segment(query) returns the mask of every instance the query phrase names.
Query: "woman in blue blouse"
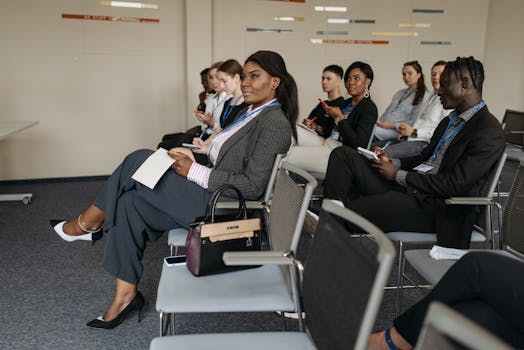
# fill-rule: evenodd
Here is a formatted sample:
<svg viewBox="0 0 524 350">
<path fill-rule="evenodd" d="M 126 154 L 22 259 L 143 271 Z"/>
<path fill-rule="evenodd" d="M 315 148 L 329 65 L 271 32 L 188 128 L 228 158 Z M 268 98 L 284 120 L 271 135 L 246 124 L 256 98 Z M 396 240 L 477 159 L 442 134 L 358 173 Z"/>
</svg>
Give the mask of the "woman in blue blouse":
<svg viewBox="0 0 524 350">
<path fill-rule="evenodd" d="M 393 97 L 389 105 L 377 123 L 374 132 L 374 140 L 383 140 L 396 137 L 398 133 L 397 127 L 402 123 L 413 125 L 423 107 L 428 101 L 430 94 L 427 90 L 424 81 L 424 76 L 420 64 L 416 61 L 411 61 L 404 64 L 402 70 L 402 76 L 407 88 L 398 91 Z"/>
</svg>

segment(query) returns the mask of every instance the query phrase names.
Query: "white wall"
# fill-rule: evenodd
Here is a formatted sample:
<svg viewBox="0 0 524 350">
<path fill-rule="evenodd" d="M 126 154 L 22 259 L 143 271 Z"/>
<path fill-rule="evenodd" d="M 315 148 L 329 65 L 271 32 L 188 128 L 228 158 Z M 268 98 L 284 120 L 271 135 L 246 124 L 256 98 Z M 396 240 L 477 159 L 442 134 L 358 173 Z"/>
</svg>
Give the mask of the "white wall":
<svg viewBox="0 0 524 350">
<path fill-rule="evenodd" d="M 235 58 L 242 62 L 251 53 L 260 49 L 276 50 L 282 54 L 298 83 L 302 115 L 306 115 L 322 94 L 319 77 L 324 66 L 333 62 L 346 67 L 354 60 L 368 61 L 377 75 L 371 91 L 381 113 L 394 92 L 403 86 L 400 75 L 401 63 L 418 58 L 428 74 L 430 65 L 437 59 L 453 59 L 457 56 L 471 55 L 483 59 L 486 67 L 485 97 L 492 111 L 500 117 L 505 108 L 524 110 L 522 99 L 524 87 L 524 49 L 519 38 L 524 28 L 520 16 L 524 11 L 522 0 L 387 0 L 321 1 L 309 0 L 304 4 L 275 1 L 249 0 L 155 0 L 160 10 L 115 9 L 99 6 L 99 0 L 26 0 L 22 1 L 3 1 L 0 15 L 0 120 L 39 120 L 40 124 L 0 143 L 0 180 L 97 175 L 110 173 L 126 153 L 137 148 L 154 148 L 163 134 L 184 129 L 196 123 L 190 113 L 196 104 L 196 96 L 200 89 L 198 72 L 212 61 Z M 309 40 L 318 37 L 316 30 L 350 30 L 349 39 L 388 39 L 391 45 L 312 45 Z M 375 25 L 326 25 L 327 15 L 313 11 L 313 5 L 349 6 L 350 12 L 336 17 L 376 19 Z M 62 19 L 60 13 L 73 13 L 160 18 L 160 24 L 145 24 L 72 20 Z M 415 38 L 371 37 L 370 31 L 403 31 L 397 23 L 431 23 L 431 29 L 418 29 L 419 36 Z M 245 27 L 266 27 L 293 29 L 293 33 L 247 33 Z M 420 40 L 452 40 L 451 46 L 420 46 Z M 302 16 L 306 21 L 293 23 L 275 22 L 274 16 Z M 415 14 L 411 8 L 444 8 L 444 14 Z"/>
<path fill-rule="evenodd" d="M 501 120 L 506 109 L 524 111 L 524 41 L 522 37 L 524 30 L 524 1 L 520 0 L 490 0 L 485 46 L 484 63 L 486 77 L 483 94 L 491 112 Z"/>
<path fill-rule="evenodd" d="M 22 1 L 2 1 L 0 15 L 0 120 L 39 120 L 40 124 L 0 143 L 0 179 L 18 179 L 94 175 L 110 173 L 126 153 L 136 148 L 155 147 L 161 135 L 168 131 L 184 129 L 187 125 L 186 119 L 185 57 L 184 43 L 185 29 L 184 2 L 180 0 L 154 0 L 160 6 L 159 10 L 103 8 L 96 0 L 56 0 L 52 1 L 26 0 Z M 147 24 L 61 19 L 63 13 L 159 18 L 160 24 Z"/>
<path fill-rule="evenodd" d="M 472 55 L 482 60 L 489 0 L 375 0 L 333 1 L 308 0 L 304 3 L 276 2 L 253 0 L 213 0 L 213 54 L 215 59 L 236 58 L 243 61 L 250 53 L 260 49 L 274 50 L 282 54 L 299 87 L 301 114 L 305 117 L 318 102 L 317 97 L 324 97 L 320 85 L 321 70 L 328 64 L 340 64 L 345 70 L 355 59 L 367 62 L 374 68 L 375 78 L 372 89 L 372 96 L 382 114 L 394 92 L 404 87 L 401 77 L 402 63 L 417 59 L 422 65 L 426 74 L 426 84 L 430 89 L 429 71 L 433 63 L 440 59 L 450 60 L 458 56 Z M 336 44 L 317 45 L 310 42 L 311 38 L 340 39 L 389 40 L 389 45 Z M 328 18 L 374 19 L 376 24 L 326 24 Z M 348 6 L 348 13 L 323 13 L 314 11 L 314 5 Z M 391 32 L 417 31 L 418 37 L 394 37 L 372 36 L 371 31 Z M 292 33 L 274 33 L 246 32 L 246 27 L 292 29 Z M 304 22 L 278 22 L 273 19 L 278 16 L 296 16 L 305 18 Z M 412 8 L 444 9 L 444 14 L 413 13 Z M 318 30 L 349 31 L 349 35 L 337 35 L 323 36 L 315 34 Z M 399 23 L 429 23 L 431 28 L 399 28 Z M 451 41 L 452 45 L 420 45 L 421 40 L 442 41 Z"/>
</svg>

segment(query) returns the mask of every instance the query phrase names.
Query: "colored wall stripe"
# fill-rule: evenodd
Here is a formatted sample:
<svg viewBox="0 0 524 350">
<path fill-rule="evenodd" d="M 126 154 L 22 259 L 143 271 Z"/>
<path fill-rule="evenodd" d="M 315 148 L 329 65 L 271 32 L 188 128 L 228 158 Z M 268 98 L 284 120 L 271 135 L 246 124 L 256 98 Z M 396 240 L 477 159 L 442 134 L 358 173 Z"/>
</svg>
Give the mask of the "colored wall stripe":
<svg viewBox="0 0 524 350">
<path fill-rule="evenodd" d="M 115 16 L 93 15 L 71 14 L 62 14 L 61 17 L 67 19 L 91 20 L 92 20 L 119 22 L 145 23 L 158 23 L 161 21 L 155 18 L 141 18 L 129 17 Z"/>
<path fill-rule="evenodd" d="M 286 32 L 291 32 L 294 30 L 288 29 L 279 29 L 261 28 L 255 28 L 249 27 L 245 29 L 248 32 L 273 32 L 277 33 Z"/>
<path fill-rule="evenodd" d="M 347 31 L 316 31 L 316 34 L 319 35 L 347 35 L 350 33 Z"/>
<path fill-rule="evenodd" d="M 451 41 L 421 41 L 420 44 L 423 45 L 451 45 Z"/>
<path fill-rule="evenodd" d="M 311 39 L 311 42 L 315 44 L 365 44 L 380 45 L 389 44 L 389 40 L 364 40 L 344 39 Z"/>
<path fill-rule="evenodd" d="M 307 1 L 305 0 L 265 0 L 268 1 L 274 1 L 287 2 L 300 3 L 304 3 Z"/>
<path fill-rule="evenodd" d="M 444 13 L 444 10 L 442 9 L 413 9 L 413 13 Z"/>
</svg>

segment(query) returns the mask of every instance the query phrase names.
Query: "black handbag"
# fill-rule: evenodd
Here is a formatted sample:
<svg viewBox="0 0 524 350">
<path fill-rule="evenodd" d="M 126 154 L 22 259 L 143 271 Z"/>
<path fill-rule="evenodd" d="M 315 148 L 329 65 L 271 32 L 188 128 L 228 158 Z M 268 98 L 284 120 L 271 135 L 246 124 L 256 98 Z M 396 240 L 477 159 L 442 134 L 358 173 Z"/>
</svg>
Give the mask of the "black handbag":
<svg viewBox="0 0 524 350">
<path fill-rule="evenodd" d="M 233 251 L 261 251 L 261 221 L 259 217 L 249 218 L 244 198 L 238 189 L 230 185 L 221 185 L 214 193 L 208 203 L 205 217 L 196 218 L 190 226 L 185 245 L 187 258 L 186 266 L 193 275 L 200 276 L 229 272 L 244 269 L 257 267 L 259 266 L 225 266 L 222 257 L 224 252 Z M 231 190 L 236 193 L 239 205 L 237 213 L 232 214 L 216 215 L 216 207 L 219 199 L 225 191 Z"/>
</svg>

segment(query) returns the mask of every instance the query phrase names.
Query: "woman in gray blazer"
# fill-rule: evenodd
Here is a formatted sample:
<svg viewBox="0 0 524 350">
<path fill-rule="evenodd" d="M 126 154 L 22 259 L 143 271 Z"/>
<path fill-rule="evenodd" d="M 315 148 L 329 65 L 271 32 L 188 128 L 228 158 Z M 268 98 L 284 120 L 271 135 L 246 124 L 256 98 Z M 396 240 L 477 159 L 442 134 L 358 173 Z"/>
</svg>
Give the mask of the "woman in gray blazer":
<svg viewBox="0 0 524 350">
<path fill-rule="evenodd" d="M 175 160 L 173 167 L 164 174 L 153 190 L 131 179 L 132 174 L 154 151 L 146 150 L 136 151 L 127 156 L 110 177 L 93 204 L 77 218 L 70 220 L 52 220 L 51 224 L 58 235 L 66 241 L 83 240 L 97 241 L 107 232 L 107 239 L 104 260 L 104 268 L 116 278 L 115 294 L 111 304 L 104 314 L 88 323 L 89 327 L 111 329 L 119 325 L 129 313 L 136 310 L 140 313 L 144 303 L 144 298 L 137 288 L 143 269 L 141 261 L 147 242 L 154 242 L 166 231 L 173 228 L 187 228 L 194 218 L 205 214 L 206 205 L 211 195 L 220 185 L 227 184 L 237 187 L 248 200 L 255 200 L 261 197 L 268 181 L 276 154 L 287 152 L 296 133 L 295 126 L 298 113 L 297 87 L 293 78 L 288 72 L 281 55 L 270 51 L 259 51 L 249 56 L 244 65 L 242 87 L 245 101 L 250 105 L 233 124 L 227 127 L 213 139 L 208 150 L 210 164 L 206 166 L 195 163 L 189 154 L 178 152 L 169 153 Z"/>
</svg>

